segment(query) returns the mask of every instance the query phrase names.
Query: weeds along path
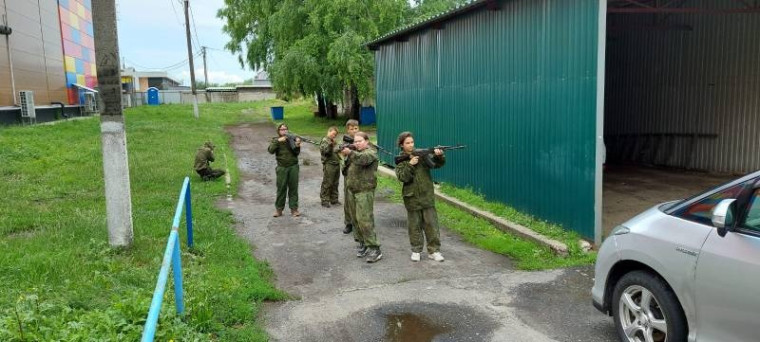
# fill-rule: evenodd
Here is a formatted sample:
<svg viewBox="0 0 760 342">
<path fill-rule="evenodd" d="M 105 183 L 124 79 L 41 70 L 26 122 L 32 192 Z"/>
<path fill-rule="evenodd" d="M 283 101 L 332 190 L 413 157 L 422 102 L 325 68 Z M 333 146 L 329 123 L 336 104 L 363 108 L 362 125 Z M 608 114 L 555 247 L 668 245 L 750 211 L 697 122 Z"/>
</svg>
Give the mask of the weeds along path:
<svg viewBox="0 0 760 342">
<path fill-rule="evenodd" d="M 266 329 L 274 341 L 352 341 L 397 340 L 397 336 L 438 336 L 437 340 L 456 341 L 487 340 L 551 341 L 519 320 L 510 304 L 513 300 L 513 290 L 526 283 L 546 283 L 556 278 L 562 271 L 534 272 L 515 272 L 508 258 L 472 247 L 456 235 L 442 229 L 442 249 L 447 261 L 440 263 L 428 260 L 424 253 L 422 262 L 413 263 L 409 259 L 410 253 L 406 224 L 406 213 L 403 205 L 389 201 L 381 191 L 376 194 L 375 211 L 376 229 L 383 253 L 383 259 L 374 265 L 355 257 L 353 237 L 343 234 L 343 207 L 324 208 L 320 206 L 319 191 L 322 175 L 320 158 L 317 147 L 306 144 L 302 147 L 299 190 L 301 217 L 273 217 L 275 193 L 275 158 L 266 151 L 270 139 L 275 136 L 275 127 L 268 123 L 251 123 L 228 128 L 237 157 L 241 180 L 237 198 L 230 202 L 220 202 L 231 210 L 238 221 L 238 233 L 249 241 L 257 258 L 270 264 L 276 276 L 276 285 L 294 296 L 292 301 L 268 304 L 264 312 Z"/>
</svg>

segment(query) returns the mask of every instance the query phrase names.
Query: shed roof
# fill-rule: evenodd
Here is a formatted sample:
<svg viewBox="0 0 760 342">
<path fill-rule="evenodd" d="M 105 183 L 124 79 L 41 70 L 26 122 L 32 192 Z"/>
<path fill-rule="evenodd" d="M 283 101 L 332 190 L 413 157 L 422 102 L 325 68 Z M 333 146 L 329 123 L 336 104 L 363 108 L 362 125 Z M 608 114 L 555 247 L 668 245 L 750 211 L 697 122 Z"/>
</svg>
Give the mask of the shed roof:
<svg viewBox="0 0 760 342">
<path fill-rule="evenodd" d="M 456 7 L 444 12 L 405 26 L 396 29 L 366 44 L 371 50 L 376 50 L 378 46 L 393 41 L 403 40 L 404 37 L 412 33 L 432 27 L 439 27 L 444 22 L 456 17 L 473 11 L 480 8 L 485 7 L 491 9 L 499 9 L 499 0 L 473 0 L 465 4 Z"/>
</svg>

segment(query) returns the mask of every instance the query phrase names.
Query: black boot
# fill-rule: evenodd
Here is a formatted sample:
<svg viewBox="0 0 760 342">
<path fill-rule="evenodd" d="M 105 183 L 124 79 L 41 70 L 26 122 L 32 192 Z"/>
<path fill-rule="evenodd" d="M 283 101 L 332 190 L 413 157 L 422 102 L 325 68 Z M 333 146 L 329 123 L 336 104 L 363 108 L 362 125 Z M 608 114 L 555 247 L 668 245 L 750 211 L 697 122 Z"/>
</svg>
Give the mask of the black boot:
<svg viewBox="0 0 760 342">
<path fill-rule="evenodd" d="M 351 233 L 353 229 L 353 225 L 351 224 L 346 224 L 346 225 L 343 231 L 344 234 L 349 234 Z"/>
</svg>

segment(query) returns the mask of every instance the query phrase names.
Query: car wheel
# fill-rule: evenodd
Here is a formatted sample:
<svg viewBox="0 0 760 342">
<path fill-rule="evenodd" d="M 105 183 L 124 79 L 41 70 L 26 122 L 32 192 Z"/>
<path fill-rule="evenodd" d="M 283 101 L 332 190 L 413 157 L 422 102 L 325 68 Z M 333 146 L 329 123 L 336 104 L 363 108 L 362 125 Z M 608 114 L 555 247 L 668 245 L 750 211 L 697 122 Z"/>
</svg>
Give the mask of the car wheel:
<svg viewBox="0 0 760 342">
<path fill-rule="evenodd" d="M 650 273 L 643 271 L 634 271 L 623 276 L 616 284 L 613 293 L 612 304 L 613 315 L 617 332 L 621 341 L 630 342 L 680 342 L 686 340 L 687 326 L 683 312 L 679 303 L 673 292 L 664 281 Z"/>
</svg>

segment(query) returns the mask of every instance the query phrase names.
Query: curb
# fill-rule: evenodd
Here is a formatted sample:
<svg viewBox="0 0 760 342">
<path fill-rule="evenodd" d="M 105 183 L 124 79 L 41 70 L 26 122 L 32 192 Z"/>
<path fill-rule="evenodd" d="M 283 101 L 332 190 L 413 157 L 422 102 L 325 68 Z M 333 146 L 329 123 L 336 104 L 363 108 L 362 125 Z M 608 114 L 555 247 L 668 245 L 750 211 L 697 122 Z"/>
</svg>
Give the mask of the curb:
<svg viewBox="0 0 760 342">
<path fill-rule="evenodd" d="M 565 244 L 542 235 L 528 228 L 510 221 L 506 220 L 487 211 L 479 209 L 442 193 L 436 189 L 435 194 L 436 198 L 444 202 L 479 218 L 486 220 L 504 232 L 511 233 L 545 246 L 549 248 L 558 255 L 564 256 L 568 256 L 568 249 Z M 378 169 L 379 174 L 387 177 L 396 178 L 395 172 L 387 167 L 379 166 Z"/>
</svg>

